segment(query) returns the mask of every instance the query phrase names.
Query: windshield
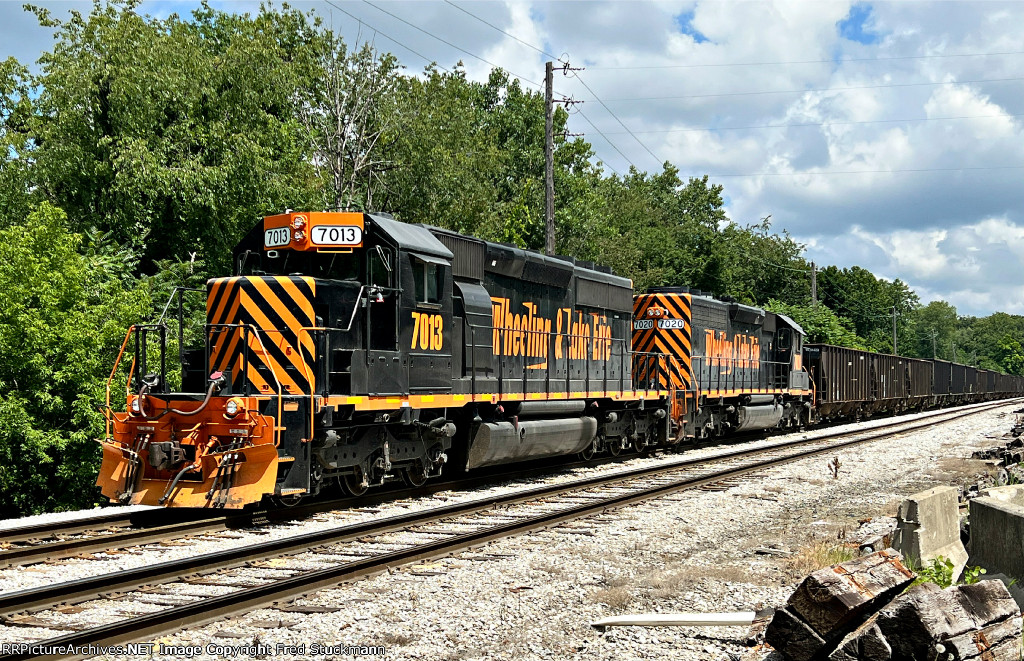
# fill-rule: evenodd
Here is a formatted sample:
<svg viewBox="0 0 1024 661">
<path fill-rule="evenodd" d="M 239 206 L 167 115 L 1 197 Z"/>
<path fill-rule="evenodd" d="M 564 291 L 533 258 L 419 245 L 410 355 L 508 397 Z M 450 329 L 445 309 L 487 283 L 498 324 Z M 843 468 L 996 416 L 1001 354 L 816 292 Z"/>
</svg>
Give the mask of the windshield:
<svg viewBox="0 0 1024 661">
<path fill-rule="evenodd" d="M 262 252 L 247 251 L 238 256 L 237 275 L 301 275 L 322 279 L 345 280 L 358 280 L 361 272 L 362 254 L 354 252 L 340 253 L 325 253 L 282 250 Z"/>
</svg>

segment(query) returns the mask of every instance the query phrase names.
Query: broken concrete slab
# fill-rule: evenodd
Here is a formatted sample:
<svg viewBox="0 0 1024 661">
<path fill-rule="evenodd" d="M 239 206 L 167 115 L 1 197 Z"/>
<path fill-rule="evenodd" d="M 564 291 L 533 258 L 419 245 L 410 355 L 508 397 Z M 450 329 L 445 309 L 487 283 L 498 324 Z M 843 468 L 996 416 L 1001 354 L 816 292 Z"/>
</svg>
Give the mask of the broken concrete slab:
<svg viewBox="0 0 1024 661">
<path fill-rule="evenodd" d="M 1017 582 L 1014 586 L 1018 590 L 1011 590 L 1017 598 L 1018 604 L 1024 605 L 1019 585 L 1024 579 L 1024 554 L 1021 550 L 1024 546 L 1024 484 L 985 489 L 979 497 L 970 501 L 970 528 L 971 532 L 970 549 L 971 564 L 985 568 L 990 576 L 1001 574 L 1010 578 L 1006 583 Z"/>
<path fill-rule="evenodd" d="M 959 492 L 956 487 L 937 487 L 915 494 L 904 500 L 899 509 L 898 524 L 893 537 L 893 548 L 903 554 L 908 564 L 919 567 L 927 565 L 933 560 L 941 556 L 953 562 L 953 578 L 958 579 L 968 561 L 968 554 L 960 538 L 959 511 Z"/>
</svg>

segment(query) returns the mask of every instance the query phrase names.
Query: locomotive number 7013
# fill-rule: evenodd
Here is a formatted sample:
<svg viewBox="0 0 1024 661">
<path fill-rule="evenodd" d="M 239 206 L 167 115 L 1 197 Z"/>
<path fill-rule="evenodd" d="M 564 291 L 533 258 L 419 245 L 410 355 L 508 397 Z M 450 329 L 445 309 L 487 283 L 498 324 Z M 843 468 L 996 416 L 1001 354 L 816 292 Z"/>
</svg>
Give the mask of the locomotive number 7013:
<svg viewBox="0 0 1024 661">
<path fill-rule="evenodd" d="M 362 231 L 359 227 L 353 226 L 327 225 L 316 225 L 311 228 L 311 235 L 312 243 L 316 245 L 341 246 L 352 246 L 362 244 Z"/>
</svg>

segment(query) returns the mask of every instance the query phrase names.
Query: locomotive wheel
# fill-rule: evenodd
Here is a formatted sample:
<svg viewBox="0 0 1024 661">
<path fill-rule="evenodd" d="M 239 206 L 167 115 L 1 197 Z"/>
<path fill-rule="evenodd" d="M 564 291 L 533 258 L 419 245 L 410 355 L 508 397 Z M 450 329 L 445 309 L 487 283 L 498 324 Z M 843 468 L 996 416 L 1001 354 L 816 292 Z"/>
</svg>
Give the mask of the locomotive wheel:
<svg viewBox="0 0 1024 661">
<path fill-rule="evenodd" d="M 274 503 L 279 507 L 288 508 L 295 506 L 303 500 L 305 494 L 294 494 L 296 495 L 282 496 L 274 496 L 273 499 Z"/>
<path fill-rule="evenodd" d="M 621 454 L 622 448 L 621 442 L 617 439 L 607 442 L 608 450 L 612 457 L 617 457 Z"/>
<path fill-rule="evenodd" d="M 595 443 L 591 443 L 587 448 L 577 454 L 584 461 L 590 461 L 594 457 L 595 453 Z"/>
<path fill-rule="evenodd" d="M 341 476 L 338 478 L 339 484 L 344 492 L 354 497 L 359 497 L 365 494 L 368 489 L 368 484 L 364 486 L 364 475 L 362 469 L 357 467 L 354 473 Z"/>
<path fill-rule="evenodd" d="M 428 478 L 421 462 L 416 462 L 413 466 L 402 469 L 402 478 L 409 487 L 416 488 L 423 486 L 426 482 Z"/>
</svg>

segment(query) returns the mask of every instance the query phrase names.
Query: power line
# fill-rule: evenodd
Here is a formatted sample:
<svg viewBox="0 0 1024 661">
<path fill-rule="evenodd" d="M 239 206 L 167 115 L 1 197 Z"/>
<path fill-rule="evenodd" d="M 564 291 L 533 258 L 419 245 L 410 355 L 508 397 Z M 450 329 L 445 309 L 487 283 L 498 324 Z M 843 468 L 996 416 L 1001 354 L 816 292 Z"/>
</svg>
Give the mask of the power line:
<svg viewBox="0 0 1024 661">
<path fill-rule="evenodd" d="M 852 62 L 864 62 L 944 58 L 973 57 L 1016 55 L 1024 54 L 1024 51 L 1007 51 L 1003 52 L 919 55 L 913 56 L 898 56 L 867 58 L 846 58 L 838 60 L 813 60 L 762 62 L 710 63 L 698 64 L 614 66 L 596 66 L 591 68 L 603 70 L 633 70 L 656 69 L 697 68 L 749 66 L 771 66 L 801 64 L 830 64 L 839 65 Z"/>
<path fill-rule="evenodd" d="M 480 17 L 457 5 L 450 0 L 444 0 L 446 3 L 462 12 L 524 45 L 553 60 L 560 60 L 560 58 L 550 54 L 540 48 L 521 39 L 515 36 Z"/>
<path fill-rule="evenodd" d="M 435 39 L 467 55 L 496 68 L 504 70 L 514 77 L 539 88 L 543 86 L 539 83 L 519 75 L 499 65 L 472 53 L 426 30 L 367 0 L 363 0 L 364 3 Z"/>
<path fill-rule="evenodd" d="M 635 165 L 607 136 L 588 118 L 581 108 L 578 113 L 621 157 L 633 167 L 637 169 Z M 611 170 L 617 174 L 621 174 L 609 164 L 605 163 Z"/>
<path fill-rule="evenodd" d="M 997 114 L 993 115 L 958 116 L 944 117 L 871 120 L 789 124 L 741 126 L 723 127 L 695 128 L 634 131 L 640 134 L 655 134 L 699 132 L 729 131 L 784 128 L 840 126 L 885 123 L 900 123 L 957 120 L 997 118 L 1015 118 L 1024 117 L 1024 114 Z M 623 132 L 607 132 L 611 134 L 626 134 Z"/>
<path fill-rule="evenodd" d="M 663 161 L 652 152 L 624 123 L 596 94 L 577 73 L 575 77 L 585 89 L 594 95 L 595 99 L 619 124 L 637 143 L 641 145 L 654 160 L 661 166 Z"/>
<path fill-rule="evenodd" d="M 709 177 L 745 177 L 768 176 L 802 176 L 825 175 L 874 174 L 909 173 L 938 172 L 977 171 L 1010 170 L 1017 170 L 1024 169 L 1024 166 L 986 166 L 984 167 L 925 168 L 890 169 L 884 170 L 860 170 L 838 171 L 770 172 L 748 173 L 718 173 L 708 174 Z"/>
<path fill-rule="evenodd" d="M 990 79 L 959 81 L 900 83 L 859 86 L 820 88 L 810 88 L 790 90 L 770 90 L 674 96 L 609 98 L 608 101 L 619 102 L 710 98 L 732 96 L 740 96 L 803 93 L 812 92 L 824 92 L 906 87 L 975 84 L 983 83 L 1016 82 L 1024 80 L 1021 76 L 1012 78 Z"/>
<path fill-rule="evenodd" d="M 416 51 L 394 38 L 374 27 L 358 17 L 345 10 L 330 0 L 324 0 L 324 2 L 348 16 L 362 25 L 365 25 L 376 33 L 386 38 L 401 47 L 417 56 L 447 72 L 450 71 L 448 69 L 429 58 Z"/>
<path fill-rule="evenodd" d="M 810 273 L 812 269 L 796 268 L 779 264 L 776 264 L 760 258 L 751 254 L 745 256 L 765 265 L 784 270 L 802 273 Z"/>
<path fill-rule="evenodd" d="M 445 0 L 446 3 L 488 26 L 543 55 L 553 60 L 562 61 L 562 58 L 554 56 L 541 48 L 529 43 L 459 6 L 450 0 Z M 630 160 L 599 128 L 580 110 L 579 113 L 604 140 L 621 156 L 635 168 L 636 166 Z M 617 175 L 620 174 L 617 170 L 605 161 L 604 164 Z M 577 79 L 586 87 L 586 85 L 577 75 Z M 630 131 L 627 127 L 626 132 Z"/>
</svg>

